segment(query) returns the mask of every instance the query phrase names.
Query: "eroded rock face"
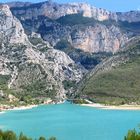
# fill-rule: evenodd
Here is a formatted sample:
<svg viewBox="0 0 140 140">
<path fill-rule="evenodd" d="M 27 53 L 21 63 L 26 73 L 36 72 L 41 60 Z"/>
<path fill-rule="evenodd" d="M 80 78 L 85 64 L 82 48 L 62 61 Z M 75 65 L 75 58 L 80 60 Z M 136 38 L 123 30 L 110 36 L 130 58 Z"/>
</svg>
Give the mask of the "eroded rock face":
<svg viewBox="0 0 140 140">
<path fill-rule="evenodd" d="M 15 16 L 16 15 L 23 15 L 23 18 L 26 19 L 35 18 L 39 16 L 46 16 L 52 19 L 57 19 L 61 17 L 66 15 L 73 14 L 83 13 L 83 16 L 88 17 L 92 17 L 96 19 L 101 21 L 106 20 L 110 18 L 110 15 L 115 18 L 116 18 L 116 14 L 114 13 L 112 13 L 106 10 L 97 8 L 85 3 L 78 3 L 64 4 L 60 4 L 49 2 L 45 2 L 43 3 L 23 5 L 23 7 L 19 6 L 15 4 L 16 5 L 8 4 L 10 5 L 12 10 Z M 16 7 L 20 7 L 21 8 L 16 8 Z"/>
<path fill-rule="evenodd" d="M 35 32 L 40 33 L 42 38 L 48 42 L 53 46 L 55 46 L 59 41 L 64 40 L 68 40 L 74 48 L 77 48 L 82 50 L 86 52 L 94 53 L 101 52 L 110 52 L 114 53 L 116 52 L 127 42 L 128 38 L 127 34 L 123 33 L 120 28 L 114 25 L 106 26 L 105 24 L 101 23 L 97 23 L 97 21 L 95 21 L 95 25 L 87 25 L 89 26 L 81 25 L 63 25 L 53 20 L 54 21 L 47 19 L 49 18 L 53 19 L 57 19 L 63 16 L 71 14 L 75 14 L 82 13 L 84 17 L 94 18 L 95 19 L 101 21 L 108 20 L 112 19 L 116 21 L 120 20 L 120 18 L 118 18 L 119 14 L 117 13 L 110 12 L 104 9 L 94 7 L 88 4 L 84 3 L 61 4 L 54 3 L 48 1 L 48 2 L 41 3 L 35 4 L 26 4 L 21 7 L 16 6 L 12 6 L 11 9 L 14 15 L 20 19 L 23 25 L 26 30 L 26 32 Z"/>
<path fill-rule="evenodd" d="M 14 93 L 22 94 L 26 93 L 34 97 L 50 97 L 53 99 L 55 98 L 57 103 L 58 102 L 66 99 L 66 94 L 69 90 L 64 87 L 64 81 L 71 81 L 75 83 L 75 84 L 79 82 L 83 76 L 85 72 L 82 68 L 73 61 L 68 55 L 61 51 L 53 49 L 52 47 L 48 46 L 48 43 L 44 41 L 40 38 L 39 34 L 35 34 L 30 36 L 39 40 L 34 47 L 29 41 L 20 22 L 13 16 L 9 9 L 7 5 L 2 5 L 0 8 L 0 31 L 1 35 L 0 37 L 1 41 L 0 50 L 0 63 L 1 61 L 0 70 L 0 76 L 3 75 L 9 78 L 7 82 L 7 86 L 8 90 L 14 90 Z"/>
<path fill-rule="evenodd" d="M 128 40 L 128 36 L 126 34 L 122 33 L 120 29 L 117 27 L 113 25 L 109 27 L 106 26 L 101 24 L 95 24 L 95 26 L 87 26 L 83 28 L 81 28 L 78 26 L 65 26 L 55 25 L 53 26 L 54 28 L 52 32 L 47 34 L 43 35 L 44 40 L 48 41 L 53 46 L 54 46 L 60 41 L 63 39 L 64 40 L 68 40 L 73 47 L 79 49 L 83 50 L 85 52 L 95 53 L 100 52 L 110 52 L 114 53 L 118 51 L 127 41 Z"/>
<path fill-rule="evenodd" d="M 62 4 L 54 3 L 50 1 L 46 1 L 48 2 L 36 3 L 38 4 L 26 3 L 9 3 L 9 5 L 11 8 L 14 14 L 14 15 L 21 16 L 24 20 L 27 19 L 36 18 L 39 16 L 46 16 L 52 19 L 57 19 L 61 17 L 66 15 L 73 14 L 83 13 L 83 16 L 87 17 L 91 17 L 95 19 L 100 21 L 109 20 L 121 21 L 136 22 L 140 21 L 140 12 L 138 11 L 122 12 L 112 12 L 105 9 L 95 7 L 90 5 L 86 3 L 78 3 Z"/>
<path fill-rule="evenodd" d="M 112 52 L 114 53 L 119 50 L 120 47 L 124 45 L 127 40 L 128 39 L 126 35 L 122 34 L 120 30 L 117 27 L 113 26 L 112 26 L 108 28 L 105 26 L 99 25 L 94 26 L 96 27 L 89 27 L 84 30 L 80 30 L 74 33 L 72 37 L 71 36 L 73 46 L 76 48 L 78 48 L 84 50 L 86 52 Z"/>
<path fill-rule="evenodd" d="M 25 36 L 24 30 L 21 24 L 18 19 L 13 16 L 8 6 L 6 5 L 0 5 L 0 42 L 3 43 L 7 43 L 16 44 L 18 43 L 25 44 L 27 41 L 28 40 L 26 34 Z"/>
<path fill-rule="evenodd" d="M 12 89 L 16 89 L 20 91 L 24 91 L 24 88 L 20 88 L 23 87 L 32 86 L 34 82 L 36 84 L 38 81 L 38 85 L 40 83 L 44 85 L 44 87 L 38 94 L 39 97 L 40 93 L 45 97 L 47 96 L 49 97 L 53 97 L 53 99 L 57 98 L 57 101 L 64 100 L 66 97 L 66 93 L 68 92 L 65 88 L 63 84 L 63 81 L 70 81 L 75 82 L 75 84 L 79 82 L 83 76 L 85 72 L 80 66 L 76 65 L 74 61 L 70 59 L 70 57 L 65 54 L 65 53 L 58 50 L 53 49 L 49 49 L 45 52 L 43 53 L 31 47 L 27 47 L 24 52 L 22 57 L 26 57 L 26 61 L 24 61 L 17 66 L 13 66 L 13 71 L 11 71 L 11 79 L 8 86 Z M 52 94 L 54 94 L 54 95 L 50 95 Z"/>
</svg>

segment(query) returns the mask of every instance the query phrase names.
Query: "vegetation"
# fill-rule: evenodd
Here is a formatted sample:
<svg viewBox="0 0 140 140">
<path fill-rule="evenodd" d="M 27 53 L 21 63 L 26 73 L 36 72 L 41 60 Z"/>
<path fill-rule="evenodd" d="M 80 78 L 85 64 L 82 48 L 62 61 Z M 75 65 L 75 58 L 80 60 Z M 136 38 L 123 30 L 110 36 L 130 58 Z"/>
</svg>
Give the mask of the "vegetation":
<svg viewBox="0 0 140 140">
<path fill-rule="evenodd" d="M 105 59 L 113 55 L 112 54 L 112 53 L 101 52 L 99 53 L 91 53 L 85 52 L 79 49 L 75 49 L 68 41 L 63 39 L 64 40 L 59 41 L 54 48 L 63 51 L 71 57 L 71 59 L 72 59 L 77 63 L 81 63 L 85 68 L 89 70 L 94 68 L 94 67 Z"/>
<path fill-rule="evenodd" d="M 76 85 L 76 81 L 69 81 L 71 80 L 67 81 L 69 80 L 64 80 L 63 83 L 65 90 L 67 90 L 71 88 L 71 87 L 75 87 Z"/>
<path fill-rule="evenodd" d="M 135 130 L 129 130 L 127 136 L 125 136 L 124 140 L 140 140 L 140 132 L 138 132 L 134 129 Z"/>
<path fill-rule="evenodd" d="M 4 90 L 7 89 L 7 85 L 10 78 L 10 76 L 8 75 L 0 75 L 0 90 Z"/>
<path fill-rule="evenodd" d="M 127 103 L 128 104 L 134 103 L 140 104 L 140 86 L 139 88 L 140 82 L 140 58 L 139 54 L 140 50 L 140 45 L 136 45 L 138 46 L 132 47 L 124 52 L 119 53 L 119 55 L 129 56 L 129 61 L 111 69 L 112 70 L 107 70 L 99 72 L 99 73 L 92 76 L 87 80 L 85 82 L 80 92 L 81 92 L 81 96 L 83 96 L 94 102 L 96 102 L 113 105 L 118 105 Z"/>
<path fill-rule="evenodd" d="M 64 25 L 71 25 L 69 26 L 78 25 L 93 26 L 94 26 L 96 22 L 99 22 L 97 21 L 93 18 L 85 17 L 84 18 L 83 13 L 79 13 L 81 14 L 72 14 L 61 17 L 57 20 L 56 21 L 61 24 Z"/>
<path fill-rule="evenodd" d="M 78 104 L 88 104 L 88 102 L 86 100 L 82 99 L 77 99 L 73 101 L 73 103 Z"/>
<path fill-rule="evenodd" d="M 108 27 L 113 25 L 120 28 L 121 30 L 125 32 L 130 32 L 135 34 L 133 35 L 139 35 L 140 33 L 140 22 L 136 22 L 120 21 L 116 22 L 115 20 L 110 20 L 100 21 L 93 19 L 95 18 L 85 17 L 84 18 L 83 13 L 79 13 L 81 14 L 72 14 L 61 17 L 58 19 L 56 21 L 61 24 L 64 25 L 74 26 L 75 25 L 89 26 L 93 26 L 98 23 L 104 25 L 106 25 Z"/>
<path fill-rule="evenodd" d="M 132 32 L 136 35 L 140 35 L 140 22 L 130 22 L 126 21 L 122 22 L 120 20 L 119 25 L 119 27 L 124 31 L 125 31 L 129 32 L 127 31 Z"/>
<path fill-rule="evenodd" d="M 0 130 L 0 140 L 33 140 L 33 139 L 27 136 L 22 133 L 21 132 L 19 136 L 15 135 L 17 134 L 12 131 L 4 131 Z M 52 138 L 46 139 L 46 138 L 41 136 L 38 140 L 56 140 L 56 138 L 54 137 L 50 137 Z"/>
<path fill-rule="evenodd" d="M 45 45 L 45 44 L 41 38 L 33 37 L 32 38 L 30 37 L 29 39 L 32 44 L 35 45 L 41 44 Z"/>
</svg>

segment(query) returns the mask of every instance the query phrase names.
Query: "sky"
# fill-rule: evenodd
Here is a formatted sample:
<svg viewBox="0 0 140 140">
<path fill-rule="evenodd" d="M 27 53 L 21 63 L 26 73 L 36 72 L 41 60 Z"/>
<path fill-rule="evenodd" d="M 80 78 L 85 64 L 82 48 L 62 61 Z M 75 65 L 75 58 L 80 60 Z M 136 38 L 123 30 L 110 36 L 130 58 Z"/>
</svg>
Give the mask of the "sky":
<svg viewBox="0 0 140 140">
<path fill-rule="evenodd" d="M 122 12 L 134 10 L 140 10 L 140 0 L 52 0 L 59 3 L 63 3 L 78 2 L 86 2 L 94 6 L 99 8 L 103 8 L 111 11 L 115 11 Z M 46 0 L 0 0 L 0 2 L 5 2 L 18 1 L 22 1 L 37 2 L 41 2 Z"/>
</svg>

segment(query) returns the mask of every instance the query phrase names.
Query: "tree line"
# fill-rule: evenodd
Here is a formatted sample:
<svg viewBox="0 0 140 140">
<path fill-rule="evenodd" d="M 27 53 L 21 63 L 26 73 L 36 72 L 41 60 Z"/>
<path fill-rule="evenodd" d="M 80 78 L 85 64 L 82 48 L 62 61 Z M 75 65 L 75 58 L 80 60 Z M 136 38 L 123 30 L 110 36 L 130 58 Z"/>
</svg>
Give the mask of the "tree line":
<svg viewBox="0 0 140 140">
<path fill-rule="evenodd" d="M 0 131 L 0 140 L 33 140 L 33 139 L 27 136 L 22 133 L 21 132 L 19 136 L 14 132 L 10 130 L 5 131 L 1 130 Z M 53 137 L 46 139 L 46 138 L 41 136 L 41 137 L 38 138 L 40 139 L 34 139 L 37 140 L 57 140 L 55 139 L 57 138 Z"/>
</svg>

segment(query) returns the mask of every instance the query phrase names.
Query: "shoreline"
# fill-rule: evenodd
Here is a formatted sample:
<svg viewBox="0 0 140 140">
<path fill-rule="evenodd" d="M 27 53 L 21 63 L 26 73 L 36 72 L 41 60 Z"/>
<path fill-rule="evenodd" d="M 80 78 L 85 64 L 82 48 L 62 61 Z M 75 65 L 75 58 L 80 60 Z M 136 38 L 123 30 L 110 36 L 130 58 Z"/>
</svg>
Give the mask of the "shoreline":
<svg viewBox="0 0 140 140">
<path fill-rule="evenodd" d="M 127 105 L 129 104 L 114 106 L 116 105 L 107 105 L 96 103 L 90 103 L 88 104 L 78 104 L 81 106 L 90 107 L 98 109 L 107 110 L 132 110 L 136 111 L 136 110 L 140 111 L 140 105 Z M 10 108 L 4 109 L 0 111 L 0 115 L 6 113 L 8 111 L 15 111 L 22 110 L 26 110 L 38 107 L 40 105 L 49 105 L 47 104 L 37 104 L 39 105 L 34 105 L 22 106 Z M 59 104 L 61 104 L 60 102 Z"/>
<path fill-rule="evenodd" d="M 34 108 L 40 106 L 38 105 L 29 105 L 27 106 L 22 106 L 10 108 L 4 109 L 3 108 L 0 112 L 0 114 L 6 113 L 7 111 L 11 111 L 22 110 L 26 110 Z"/>
<path fill-rule="evenodd" d="M 0 111 L 0 114 L 6 113 L 8 111 L 14 111 L 18 110 L 16 111 L 21 110 L 26 110 L 30 109 L 35 108 L 41 105 L 47 105 L 56 104 L 54 102 L 51 101 L 53 100 L 50 100 L 44 103 L 35 105 L 36 104 L 24 106 L 13 107 L 13 108 L 8 106 L 7 108 L 7 106 L 2 108 Z M 62 104 L 65 102 L 60 102 L 58 103 L 57 104 Z"/>
<path fill-rule="evenodd" d="M 81 106 L 84 106 L 96 108 L 106 110 L 139 110 L 140 112 L 140 105 L 127 105 L 129 104 L 114 106 L 116 105 L 106 105 L 97 103 L 93 103 L 91 104 L 81 104 Z"/>
</svg>

